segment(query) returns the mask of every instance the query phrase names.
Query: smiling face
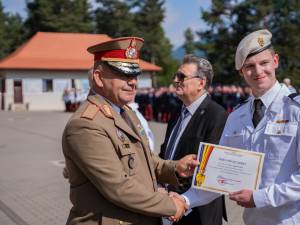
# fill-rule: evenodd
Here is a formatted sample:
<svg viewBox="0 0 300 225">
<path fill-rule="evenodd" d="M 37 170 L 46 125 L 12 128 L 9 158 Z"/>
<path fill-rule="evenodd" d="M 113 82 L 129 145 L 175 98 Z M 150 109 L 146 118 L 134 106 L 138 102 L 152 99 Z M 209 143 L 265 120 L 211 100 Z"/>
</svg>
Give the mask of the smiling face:
<svg viewBox="0 0 300 225">
<path fill-rule="evenodd" d="M 268 49 L 246 59 L 240 71 L 241 76 L 243 76 L 245 80 L 251 88 L 252 92 L 255 97 L 259 97 L 266 93 L 267 91 L 271 89 L 276 82 L 276 78 L 275 71 L 278 67 L 279 59 L 278 55 L 274 53 L 272 49 Z"/>
<path fill-rule="evenodd" d="M 205 89 L 206 81 L 205 79 L 201 79 L 200 77 L 196 76 L 195 75 L 197 71 L 197 65 L 196 65 L 192 63 L 188 63 L 186 64 L 182 64 L 179 68 L 173 81 L 174 81 L 175 92 L 179 99 L 180 98 L 183 102 L 186 106 L 187 106 L 194 102 L 198 97 L 202 95 Z M 177 75 L 181 75 L 180 77 Z"/>
<path fill-rule="evenodd" d="M 105 65 L 100 68 L 101 69 L 96 69 L 93 74 L 95 83 L 98 91 L 101 95 L 109 100 L 113 103 L 121 107 L 128 103 L 133 102 L 136 94 L 137 82 L 137 76 L 126 76 L 119 72 L 112 70 L 109 66 Z"/>
</svg>

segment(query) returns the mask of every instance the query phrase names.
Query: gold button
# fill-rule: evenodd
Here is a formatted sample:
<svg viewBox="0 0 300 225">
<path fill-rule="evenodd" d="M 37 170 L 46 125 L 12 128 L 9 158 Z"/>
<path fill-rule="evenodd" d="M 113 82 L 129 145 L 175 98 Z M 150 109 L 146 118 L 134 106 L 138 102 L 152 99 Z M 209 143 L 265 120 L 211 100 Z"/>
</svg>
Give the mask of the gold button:
<svg viewBox="0 0 300 225">
<path fill-rule="evenodd" d="M 119 224 L 122 225 L 123 223 L 123 221 L 119 221 Z"/>
</svg>

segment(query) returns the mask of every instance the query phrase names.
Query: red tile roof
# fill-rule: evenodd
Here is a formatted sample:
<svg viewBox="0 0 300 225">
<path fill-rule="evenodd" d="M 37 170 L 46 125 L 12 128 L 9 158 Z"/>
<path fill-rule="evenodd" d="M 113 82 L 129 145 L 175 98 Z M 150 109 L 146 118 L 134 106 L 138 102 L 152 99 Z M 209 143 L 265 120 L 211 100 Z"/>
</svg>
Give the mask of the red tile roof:
<svg viewBox="0 0 300 225">
<path fill-rule="evenodd" d="M 111 38 L 104 34 L 93 34 L 71 33 L 62 33 L 38 32 L 30 39 L 9 56 L 0 61 L 0 69 L 16 69 L 45 70 L 87 70 L 92 66 L 93 60 L 93 55 L 87 52 L 87 47 L 102 42 L 110 40 Z M 143 71 L 160 71 L 162 68 L 143 60 L 140 60 L 140 64 Z"/>
</svg>

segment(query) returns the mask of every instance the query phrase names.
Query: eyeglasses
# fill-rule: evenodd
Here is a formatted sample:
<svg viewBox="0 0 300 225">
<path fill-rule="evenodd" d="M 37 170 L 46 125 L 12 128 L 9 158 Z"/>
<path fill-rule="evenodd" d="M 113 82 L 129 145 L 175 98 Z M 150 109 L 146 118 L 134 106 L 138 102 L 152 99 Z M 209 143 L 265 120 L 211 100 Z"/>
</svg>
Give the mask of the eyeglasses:
<svg viewBox="0 0 300 225">
<path fill-rule="evenodd" d="M 178 82 L 182 83 L 187 80 L 195 78 L 200 78 L 200 77 L 196 75 L 197 76 L 188 76 L 185 74 L 181 72 L 176 72 L 178 73 L 175 73 L 172 79 L 173 80 L 174 82 Z M 177 81 L 174 81 L 176 78 L 177 78 Z"/>
</svg>

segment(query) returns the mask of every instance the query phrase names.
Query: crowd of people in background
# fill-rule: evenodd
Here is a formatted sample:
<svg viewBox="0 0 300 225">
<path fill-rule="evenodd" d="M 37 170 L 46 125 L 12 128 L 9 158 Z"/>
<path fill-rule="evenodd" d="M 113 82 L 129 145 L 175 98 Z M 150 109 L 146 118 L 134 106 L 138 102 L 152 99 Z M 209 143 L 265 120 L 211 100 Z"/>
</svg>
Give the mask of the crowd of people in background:
<svg viewBox="0 0 300 225">
<path fill-rule="evenodd" d="M 181 104 L 181 102 L 176 96 L 174 92 L 174 86 L 170 85 L 169 87 L 149 88 L 138 89 L 135 101 L 139 106 L 139 110 L 147 121 L 155 121 L 160 122 L 167 123 L 171 117 L 173 112 L 176 112 L 178 108 Z M 222 106 L 228 113 L 232 112 L 235 106 L 244 101 L 248 98 L 251 93 L 250 87 L 246 86 L 228 85 L 224 85 L 218 84 L 210 87 L 208 91 L 212 99 Z M 63 98 L 66 112 L 74 112 L 79 106 L 86 98 L 87 94 L 82 92 L 81 89 L 71 88 L 66 88 L 63 94 Z M 289 89 L 293 93 L 297 93 L 296 89 L 291 85 L 291 81 L 289 78 L 285 78 L 283 82 Z"/>
<path fill-rule="evenodd" d="M 137 94 L 135 101 L 139 104 L 139 110 L 144 116 L 147 120 L 152 120 L 160 122 L 167 122 L 171 117 L 173 112 L 176 112 L 181 103 L 174 93 L 174 88 L 171 84 L 169 87 L 161 87 L 156 89 L 152 88 L 146 89 L 140 89 Z M 247 86 L 243 87 L 234 85 L 217 85 L 209 88 L 209 93 L 214 101 L 215 101 L 224 107 L 227 112 L 230 113 L 236 105 L 243 101 L 247 99 L 251 93 L 251 89 Z"/>
</svg>

